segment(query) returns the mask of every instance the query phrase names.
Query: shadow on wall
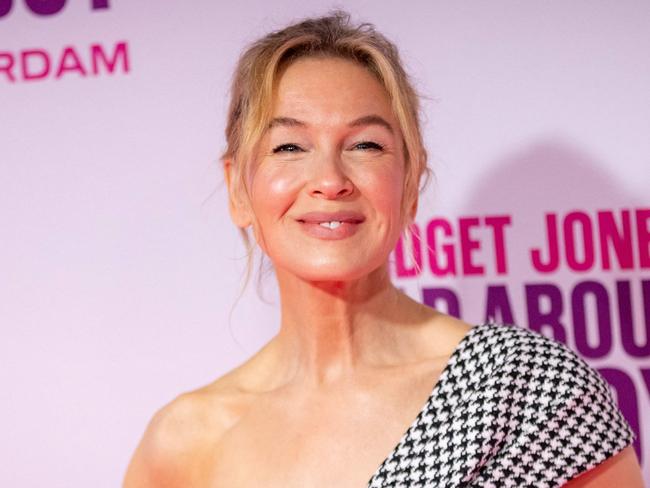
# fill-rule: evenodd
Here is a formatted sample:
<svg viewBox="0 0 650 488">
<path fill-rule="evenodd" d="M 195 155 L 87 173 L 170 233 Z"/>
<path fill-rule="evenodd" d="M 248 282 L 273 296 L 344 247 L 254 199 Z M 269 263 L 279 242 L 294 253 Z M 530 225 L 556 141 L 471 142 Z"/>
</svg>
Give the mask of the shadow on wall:
<svg viewBox="0 0 650 488">
<path fill-rule="evenodd" d="M 595 209 L 605 206 L 629 206 L 634 203 L 635 198 L 624 190 L 615 175 L 608 173 L 603 163 L 587 152 L 566 141 L 558 139 L 549 139 L 532 143 L 520 150 L 497 161 L 496 167 L 483 177 L 480 185 L 468 192 L 467 207 L 472 208 L 482 205 L 490 209 L 516 208 L 522 204 L 533 210 L 578 208 Z"/>
</svg>

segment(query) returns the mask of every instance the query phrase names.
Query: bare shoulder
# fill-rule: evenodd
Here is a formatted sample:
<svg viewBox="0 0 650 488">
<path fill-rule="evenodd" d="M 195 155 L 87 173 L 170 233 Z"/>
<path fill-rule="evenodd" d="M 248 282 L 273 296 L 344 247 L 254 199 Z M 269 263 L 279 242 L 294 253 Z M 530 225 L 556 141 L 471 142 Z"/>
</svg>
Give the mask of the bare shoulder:
<svg viewBox="0 0 650 488">
<path fill-rule="evenodd" d="M 437 322 L 435 325 L 437 329 L 443 331 L 449 338 L 450 342 L 456 345 L 463 339 L 464 339 L 471 329 L 473 329 L 475 326 L 449 315 L 442 314 L 438 314 L 437 318 Z"/>
<path fill-rule="evenodd" d="M 415 300 L 407 295 L 400 292 L 400 317 L 404 318 L 405 329 L 408 335 L 416 340 L 417 348 L 423 356 L 445 357 L 451 355 L 458 345 L 468 334 L 474 326 L 462 320 L 446 314 Z"/>
<path fill-rule="evenodd" d="M 208 473 L 205 469 L 221 438 L 239 419 L 252 399 L 251 395 L 238 387 L 235 372 L 229 374 L 204 387 L 180 395 L 156 412 L 149 423 L 128 467 L 124 482 L 124 488 L 132 488 L 197 486 Z"/>
<path fill-rule="evenodd" d="M 422 328 L 421 343 L 433 354 L 440 357 L 447 357 L 451 355 L 458 346 L 474 327 L 474 326 L 452 316 L 438 312 L 434 312 L 430 319 L 425 322 L 425 327 Z"/>
</svg>

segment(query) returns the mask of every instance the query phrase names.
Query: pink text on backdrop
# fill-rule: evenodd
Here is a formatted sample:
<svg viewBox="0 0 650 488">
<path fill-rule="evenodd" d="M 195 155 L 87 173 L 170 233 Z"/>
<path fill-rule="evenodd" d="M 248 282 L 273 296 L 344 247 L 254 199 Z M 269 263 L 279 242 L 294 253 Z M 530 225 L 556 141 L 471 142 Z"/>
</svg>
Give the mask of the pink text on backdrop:
<svg viewBox="0 0 650 488">
<path fill-rule="evenodd" d="M 614 259 L 620 270 L 629 270 L 634 268 L 645 269 L 650 268 L 650 209 L 634 209 L 634 219 L 630 210 L 622 210 L 617 214 L 611 210 L 598 211 L 595 218 L 585 211 L 572 211 L 561 217 L 556 213 L 546 213 L 545 218 L 546 237 L 545 250 L 536 247 L 530 251 L 531 262 L 535 270 L 541 273 L 550 273 L 558 270 L 564 260 L 568 269 L 578 272 L 590 271 L 595 267 L 604 270 L 611 270 Z"/>
<path fill-rule="evenodd" d="M 523 325 L 532 330 L 549 335 L 558 341 L 567 344 L 568 332 L 572 332 L 575 348 L 584 358 L 597 359 L 608 357 L 614 347 L 614 338 L 620 339 L 623 350 L 632 358 L 646 358 L 650 356 L 650 280 L 617 280 L 612 287 L 598 280 L 584 280 L 578 282 L 568 290 L 552 282 L 523 283 L 521 289 L 516 289 L 517 295 L 522 295 L 526 318 L 515 317 L 511 299 L 512 287 L 500 284 L 488 284 L 485 288 L 485 304 L 483 320 Z M 459 296 L 453 289 L 446 287 L 425 287 L 421 289 L 423 303 L 444 311 L 458 318 L 462 318 L 462 304 Z M 638 327 L 633 314 L 636 305 L 643 309 L 644 319 Z M 595 327 L 589 326 L 591 317 Z"/>
<path fill-rule="evenodd" d="M 23 81 L 39 81 L 49 79 L 59 79 L 67 76 L 80 77 L 108 75 L 115 73 L 128 73 L 130 69 L 129 61 L 128 42 L 120 41 L 109 47 L 98 43 L 89 45 L 83 53 L 73 46 L 65 46 L 60 53 L 54 53 L 45 49 L 29 49 L 14 53 L 0 51 L 0 75 L 10 82 Z"/>
<path fill-rule="evenodd" d="M 401 278 L 417 276 L 423 272 L 423 248 L 425 249 L 430 271 L 434 276 L 457 276 L 486 275 L 486 267 L 492 267 L 495 273 L 501 275 L 507 273 L 505 228 L 513 223 L 510 215 L 495 215 L 486 217 L 470 216 L 458 217 L 456 226 L 448 219 L 440 217 L 431 219 L 426 226 L 424 240 L 419 225 L 415 223 L 410 226 L 407 236 L 409 237 L 407 244 L 400 238 L 395 250 L 397 276 Z M 477 255 L 482 249 L 482 236 L 485 232 L 490 241 L 493 254 L 489 260 L 480 261 Z M 407 264 L 407 256 L 411 262 Z"/>
<path fill-rule="evenodd" d="M 59 13 L 64 7 L 66 3 L 66 0 L 24 0 L 24 2 L 29 11 L 40 16 L 49 16 Z M 6 16 L 12 9 L 14 2 L 13 0 L 0 0 L 0 18 Z M 109 8 L 109 0 L 90 0 L 90 6 L 92 10 L 101 10 Z"/>
<path fill-rule="evenodd" d="M 592 216 L 588 212 L 576 210 L 562 215 L 555 213 L 547 213 L 539 225 L 545 229 L 545 243 L 529 250 L 530 262 L 534 271 L 541 273 L 555 272 L 564 264 L 570 271 L 585 272 L 595 269 L 608 270 L 615 268 L 622 270 L 650 269 L 650 208 L 641 208 L 632 210 L 599 210 Z M 412 278 L 425 272 L 424 259 L 428 260 L 428 269 L 434 277 L 477 276 L 491 274 L 504 275 L 508 273 L 507 256 L 506 228 L 513 225 L 512 217 L 508 215 L 494 215 L 485 217 L 463 216 L 454 221 L 441 217 L 435 217 L 427 222 L 424 233 L 416 222 L 409 229 L 405 239 L 400 239 L 395 249 L 396 274 L 398 278 Z M 493 254 L 480 260 L 485 243 Z"/>
</svg>

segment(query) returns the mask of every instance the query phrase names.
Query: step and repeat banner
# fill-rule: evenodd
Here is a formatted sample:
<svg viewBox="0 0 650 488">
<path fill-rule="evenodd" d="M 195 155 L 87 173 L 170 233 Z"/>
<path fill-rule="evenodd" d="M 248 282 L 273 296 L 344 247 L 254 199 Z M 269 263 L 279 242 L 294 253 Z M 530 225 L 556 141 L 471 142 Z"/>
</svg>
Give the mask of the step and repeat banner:
<svg viewBox="0 0 650 488">
<path fill-rule="evenodd" d="M 372 22 L 397 44 L 423 100 L 423 124 L 434 177 L 423 191 L 415 224 L 390 257 L 390 269 L 396 284 L 414 298 L 474 324 L 494 320 L 529 328 L 566 344 L 606 378 L 637 437 L 635 448 L 646 474 L 650 465 L 650 137 L 650 5 L 647 1 L 451 2 L 289 1 L 196 2 L 92 0 L 0 0 L 0 377 L 3 392 L 0 407 L 0 485 L 16 487 L 117 487 L 150 415 L 181 392 L 206 384 L 248 358 L 278 330 L 279 309 L 272 271 L 266 267 L 241 295 L 246 252 L 230 219 L 220 165 L 229 79 L 240 51 L 260 35 L 296 19 L 342 6 L 357 20 Z"/>
</svg>

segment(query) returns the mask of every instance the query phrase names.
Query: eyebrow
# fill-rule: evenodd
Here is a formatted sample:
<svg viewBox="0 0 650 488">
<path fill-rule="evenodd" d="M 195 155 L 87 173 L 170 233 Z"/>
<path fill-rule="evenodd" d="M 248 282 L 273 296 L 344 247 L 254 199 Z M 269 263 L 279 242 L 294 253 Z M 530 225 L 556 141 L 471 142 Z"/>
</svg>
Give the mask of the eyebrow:
<svg viewBox="0 0 650 488">
<path fill-rule="evenodd" d="M 390 123 L 380 116 L 375 114 L 371 114 L 357 118 L 349 123 L 347 127 L 357 127 L 371 125 L 378 125 L 388 130 L 389 132 L 394 133 L 394 130 Z M 271 129 L 278 126 L 293 127 L 306 127 L 309 125 L 303 121 L 290 117 L 275 117 L 270 122 L 267 129 Z"/>
</svg>

